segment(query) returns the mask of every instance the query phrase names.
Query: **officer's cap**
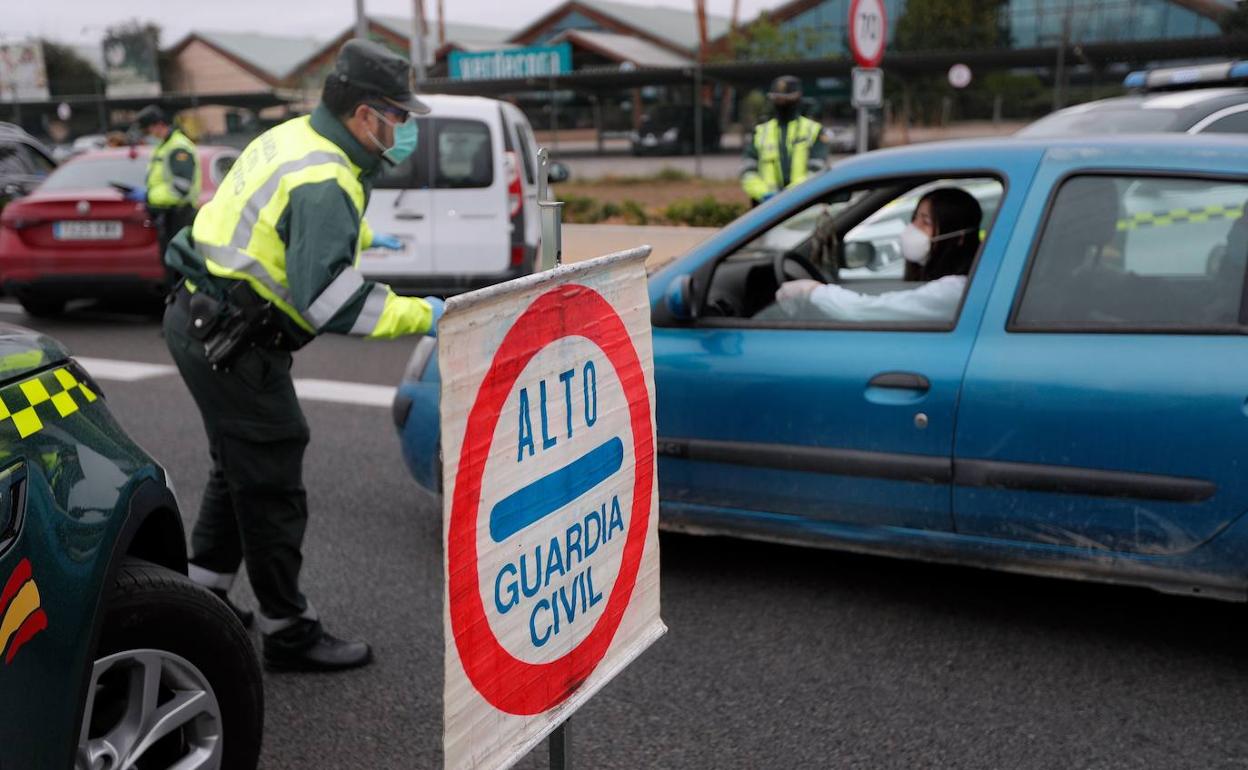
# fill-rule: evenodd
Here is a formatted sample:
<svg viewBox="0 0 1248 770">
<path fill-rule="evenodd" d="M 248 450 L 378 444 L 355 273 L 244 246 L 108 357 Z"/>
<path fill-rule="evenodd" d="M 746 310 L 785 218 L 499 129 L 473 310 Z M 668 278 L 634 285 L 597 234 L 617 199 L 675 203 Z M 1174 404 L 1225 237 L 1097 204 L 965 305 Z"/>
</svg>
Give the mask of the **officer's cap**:
<svg viewBox="0 0 1248 770">
<path fill-rule="evenodd" d="M 772 102 L 791 103 L 800 100 L 802 96 L 802 85 L 800 79 L 790 75 L 786 75 L 777 78 L 773 81 L 767 95 Z"/>
<path fill-rule="evenodd" d="M 143 129 L 147 129 L 157 124 L 164 123 L 168 125 L 169 121 L 164 111 L 158 105 L 148 105 L 139 112 L 136 118 L 137 125 Z"/>
<path fill-rule="evenodd" d="M 342 46 L 335 64 L 334 76 L 361 89 L 374 92 L 392 104 L 416 114 L 427 114 L 430 110 L 428 106 L 417 98 L 412 88 L 412 67 L 407 59 L 375 42 L 359 39 L 351 39 Z"/>
</svg>

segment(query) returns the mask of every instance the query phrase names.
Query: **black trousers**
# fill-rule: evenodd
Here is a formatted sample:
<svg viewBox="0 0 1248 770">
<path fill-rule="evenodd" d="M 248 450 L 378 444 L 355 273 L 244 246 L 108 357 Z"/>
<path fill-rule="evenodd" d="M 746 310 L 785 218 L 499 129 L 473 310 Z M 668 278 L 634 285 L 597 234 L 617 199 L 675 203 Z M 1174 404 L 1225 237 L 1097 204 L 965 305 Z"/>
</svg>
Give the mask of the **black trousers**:
<svg viewBox="0 0 1248 770">
<path fill-rule="evenodd" d="M 302 462 L 310 434 L 290 377 L 291 353 L 254 347 L 239 356 L 229 372 L 214 371 L 205 358 L 202 344 L 188 336 L 188 314 L 184 300 L 170 303 L 164 317 L 165 339 L 173 358 L 200 411 L 208 438 L 212 465 L 191 539 L 191 564 L 221 575 L 235 574 L 243 561 L 263 616 L 274 620 L 294 618 L 306 612 L 308 603 L 299 589 L 298 579 L 302 561 L 301 547 L 308 517 L 306 495 L 302 480 Z"/>
</svg>

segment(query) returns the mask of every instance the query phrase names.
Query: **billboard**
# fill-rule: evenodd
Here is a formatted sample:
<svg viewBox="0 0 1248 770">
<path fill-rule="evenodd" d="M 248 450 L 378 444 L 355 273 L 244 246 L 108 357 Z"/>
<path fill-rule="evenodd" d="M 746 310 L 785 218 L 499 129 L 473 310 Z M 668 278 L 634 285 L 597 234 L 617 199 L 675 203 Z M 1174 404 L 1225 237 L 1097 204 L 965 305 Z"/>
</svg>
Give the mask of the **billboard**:
<svg viewBox="0 0 1248 770">
<path fill-rule="evenodd" d="M 155 97 L 160 95 L 161 91 L 158 67 L 157 46 L 154 36 L 141 28 L 131 31 L 112 33 L 103 40 L 106 92 L 107 97 Z"/>
<path fill-rule="evenodd" d="M 31 40 L 21 42 L 0 44 L 0 101 L 18 100 L 23 101 L 42 101 L 50 98 L 41 42 Z"/>
<path fill-rule="evenodd" d="M 551 46 L 536 46 L 480 52 L 451 51 L 449 58 L 449 74 L 452 79 L 477 80 L 559 76 L 571 72 L 572 68 L 571 46 L 567 41 Z"/>
</svg>

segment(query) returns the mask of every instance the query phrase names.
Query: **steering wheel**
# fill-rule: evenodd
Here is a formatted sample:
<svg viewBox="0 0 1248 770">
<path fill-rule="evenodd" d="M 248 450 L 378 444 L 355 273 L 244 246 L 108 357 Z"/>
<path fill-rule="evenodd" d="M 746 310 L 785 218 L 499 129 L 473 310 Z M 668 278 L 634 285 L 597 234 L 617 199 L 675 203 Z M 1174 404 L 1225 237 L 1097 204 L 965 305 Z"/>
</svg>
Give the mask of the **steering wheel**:
<svg viewBox="0 0 1248 770">
<path fill-rule="evenodd" d="M 795 251 L 785 251 L 776 254 L 773 261 L 773 267 L 777 288 L 791 279 L 785 268 L 787 262 L 791 261 L 801 268 L 809 277 L 822 283 L 827 284 L 828 280 L 819 268 L 803 255 Z"/>
</svg>

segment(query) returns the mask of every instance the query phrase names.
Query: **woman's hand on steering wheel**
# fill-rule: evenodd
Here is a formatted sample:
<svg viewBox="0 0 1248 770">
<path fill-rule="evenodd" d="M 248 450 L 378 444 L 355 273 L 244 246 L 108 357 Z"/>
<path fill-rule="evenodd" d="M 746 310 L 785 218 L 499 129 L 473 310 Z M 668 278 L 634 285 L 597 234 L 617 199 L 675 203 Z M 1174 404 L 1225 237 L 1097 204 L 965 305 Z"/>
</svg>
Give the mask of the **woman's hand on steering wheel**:
<svg viewBox="0 0 1248 770">
<path fill-rule="evenodd" d="M 794 251 L 785 251 L 776 254 L 773 263 L 773 267 L 777 288 L 785 283 L 795 279 L 790 277 L 786 269 L 786 262 L 792 262 L 798 266 L 811 278 L 823 284 L 829 283 L 827 279 L 819 268 L 803 255 Z"/>
</svg>

